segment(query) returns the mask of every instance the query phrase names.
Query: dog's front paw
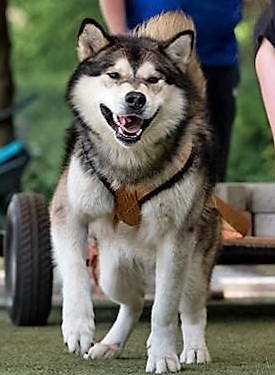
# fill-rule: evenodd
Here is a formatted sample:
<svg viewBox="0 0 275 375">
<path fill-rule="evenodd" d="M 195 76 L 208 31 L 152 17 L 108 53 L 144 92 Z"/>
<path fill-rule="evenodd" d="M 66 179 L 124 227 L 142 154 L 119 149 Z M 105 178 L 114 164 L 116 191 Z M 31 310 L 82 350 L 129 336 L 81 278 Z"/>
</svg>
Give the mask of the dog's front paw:
<svg viewBox="0 0 275 375">
<path fill-rule="evenodd" d="M 101 343 L 97 343 L 89 349 L 88 353 L 84 355 L 84 358 L 87 359 L 91 358 L 92 359 L 112 359 L 117 358 L 120 356 L 121 352 L 121 346 L 118 344 L 114 344 L 110 345 Z"/>
<path fill-rule="evenodd" d="M 175 372 L 180 371 L 181 367 L 180 363 L 176 354 L 168 357 L 158 357 L 152 354 L 149 354 L 148 357 L 146 368 L 146 372 L 149 373 L 155 373 L 160 374 L 170 372 Z"/>
<path fill-rule="evenodd" d="M 176 351 L 175 332 L 176 326 L 173 322 L 171 325 L 162 327 L 158 326 L 154 327 L 154 330 L 152 330 L 149 337 L 147 341 L 147 345 L 148 357 L 146 368 L 146 372 L 151 373 L 155 373 L 160 374 L 170 372 L 175 372 L 180 371 L 181 367 Z"/>
<path fill-rule="evenodd" d="M 76 352 L 81 351 L 79 352 L 83 353 L 87 352 L 91 345 L 93 341 L 94 331 L 95 329 L 93 317 L 89 319 L 84 319 L 79 317 L 74 319 L 75 318 L 68 318 L 63 320 L 62 329 L 63 336 L 64 342 L 68 347 L 69 352 Z"/>
<path fill-rule="evenodd" d="M 196 348 L 188 347 L 184 349 L 180 356 L 180 362 L 184 364 L 194 364 L 192 363 L 202 364 L 210 362 L 211 360 L 208 350 L 206 346 L 202 346 L 204 347 Z"/>
</svg>

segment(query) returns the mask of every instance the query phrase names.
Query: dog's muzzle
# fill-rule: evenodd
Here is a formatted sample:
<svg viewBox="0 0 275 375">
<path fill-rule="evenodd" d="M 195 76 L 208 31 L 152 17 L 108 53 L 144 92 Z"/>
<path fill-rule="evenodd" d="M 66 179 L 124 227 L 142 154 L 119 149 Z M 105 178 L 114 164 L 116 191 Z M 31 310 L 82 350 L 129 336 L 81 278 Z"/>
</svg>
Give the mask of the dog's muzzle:
<svg viewBox="0 0 275 375">
<path fill-rule="evenodd" d="M 147 119 L 142 118 L 142 114 L 144 107 L 146 103 L 146 99 L 145 95 L 139 92 L 132 91 L 128 93 L 125 97 L 125 101 L 128 113 L 124 115 L 118 115 L 114 113 L 104 104 L 100 104 L 100 109 L 102 114 L 109 126 L 115 131 L 117 139 L 125 145 L 130 146 L 134 144 L 140 140 L 143 132 L 149 125 L 156 115 L 158 111 L 151 118 Z"/>
</svg>

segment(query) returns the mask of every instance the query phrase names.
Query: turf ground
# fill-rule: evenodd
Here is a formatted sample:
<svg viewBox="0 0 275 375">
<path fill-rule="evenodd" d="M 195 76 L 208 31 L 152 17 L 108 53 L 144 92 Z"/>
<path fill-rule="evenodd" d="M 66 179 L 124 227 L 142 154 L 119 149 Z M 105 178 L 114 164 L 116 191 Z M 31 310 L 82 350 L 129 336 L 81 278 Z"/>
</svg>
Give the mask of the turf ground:
<svg viewBox="0 0 275 375">
<path fill-rule="evenodd" d="M 0 375 L 69 374 L 78 375 L 100 375 L 145 374 L 144 370 L 146 359 L 145 344 L 149 331 L 148 318 L 141 321 L 133 333 L 126 347 L 121 359 L 109 361 L 87 361 L 76 355 L 68 354 L 62 343 L 59 325 L 60 321 L 60 308 L 54 308 L 47 327 L 13 327 L 4 308 L 0 308 Z M 209 323 L 207 333 L 208 344 L 213 360 L 209 365 L 199 365 L 184 366 L 181 373 L 188 375 L 206 374 L 213 375 L 238 375 L 242 374 L 265 375 L 275 375 L 275 304 L 269 304 L 249 305 L 214 303 L 209 308 Z M 109 326 L 110 322 L 98 322 L 97 327 L 96 339 L 100 339 Z"/>
</svg>

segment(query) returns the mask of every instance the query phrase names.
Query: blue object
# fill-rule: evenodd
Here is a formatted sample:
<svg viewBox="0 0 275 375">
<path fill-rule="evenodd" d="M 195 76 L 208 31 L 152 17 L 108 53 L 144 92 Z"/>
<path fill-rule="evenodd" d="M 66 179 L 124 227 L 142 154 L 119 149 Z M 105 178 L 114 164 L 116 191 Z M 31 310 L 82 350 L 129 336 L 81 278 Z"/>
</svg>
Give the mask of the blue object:
<svg viewBox="0 0 275 375">
<path fill-rule="evenodd" d="M 141 23 L 158 14 L 166 11 L 177 10 L 182 10 L 194 20 L 197 31 L 197 52 L 202 65 L 211 66 L 220 66 L 237 64 L 238 60 L 238 52 L 237 43 L 234 31 L 235 26 L 242 20 L 242 0 L 144 0 L 126 0 L 127 24 L 130 29 L 134 28 L 137 24 Z"/>
<path fill-rule="evenodd" d="M 22 151 L 23 147 L 21 143 L 19 141 L 15 140 L 2 147 L 0 147 L 0 164 L 2 164 L 19 154 Z"/>
</svg>

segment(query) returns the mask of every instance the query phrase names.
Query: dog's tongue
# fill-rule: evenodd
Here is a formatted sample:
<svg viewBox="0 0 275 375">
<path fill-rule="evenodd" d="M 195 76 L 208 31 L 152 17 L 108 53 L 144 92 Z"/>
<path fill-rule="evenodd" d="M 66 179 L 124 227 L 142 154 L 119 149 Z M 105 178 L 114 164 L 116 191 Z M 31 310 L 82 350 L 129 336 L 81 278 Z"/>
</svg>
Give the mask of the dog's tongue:
<svg viewBox="0 0 275 375">
<path fill-rule="evenodd" d="M 139 117 L 133 116 L 117 116 L 113 119 L 120 128 L 128 133 L 133 134 L 138 132 L 141 128 L 143 121 Z"/>
</svg>

